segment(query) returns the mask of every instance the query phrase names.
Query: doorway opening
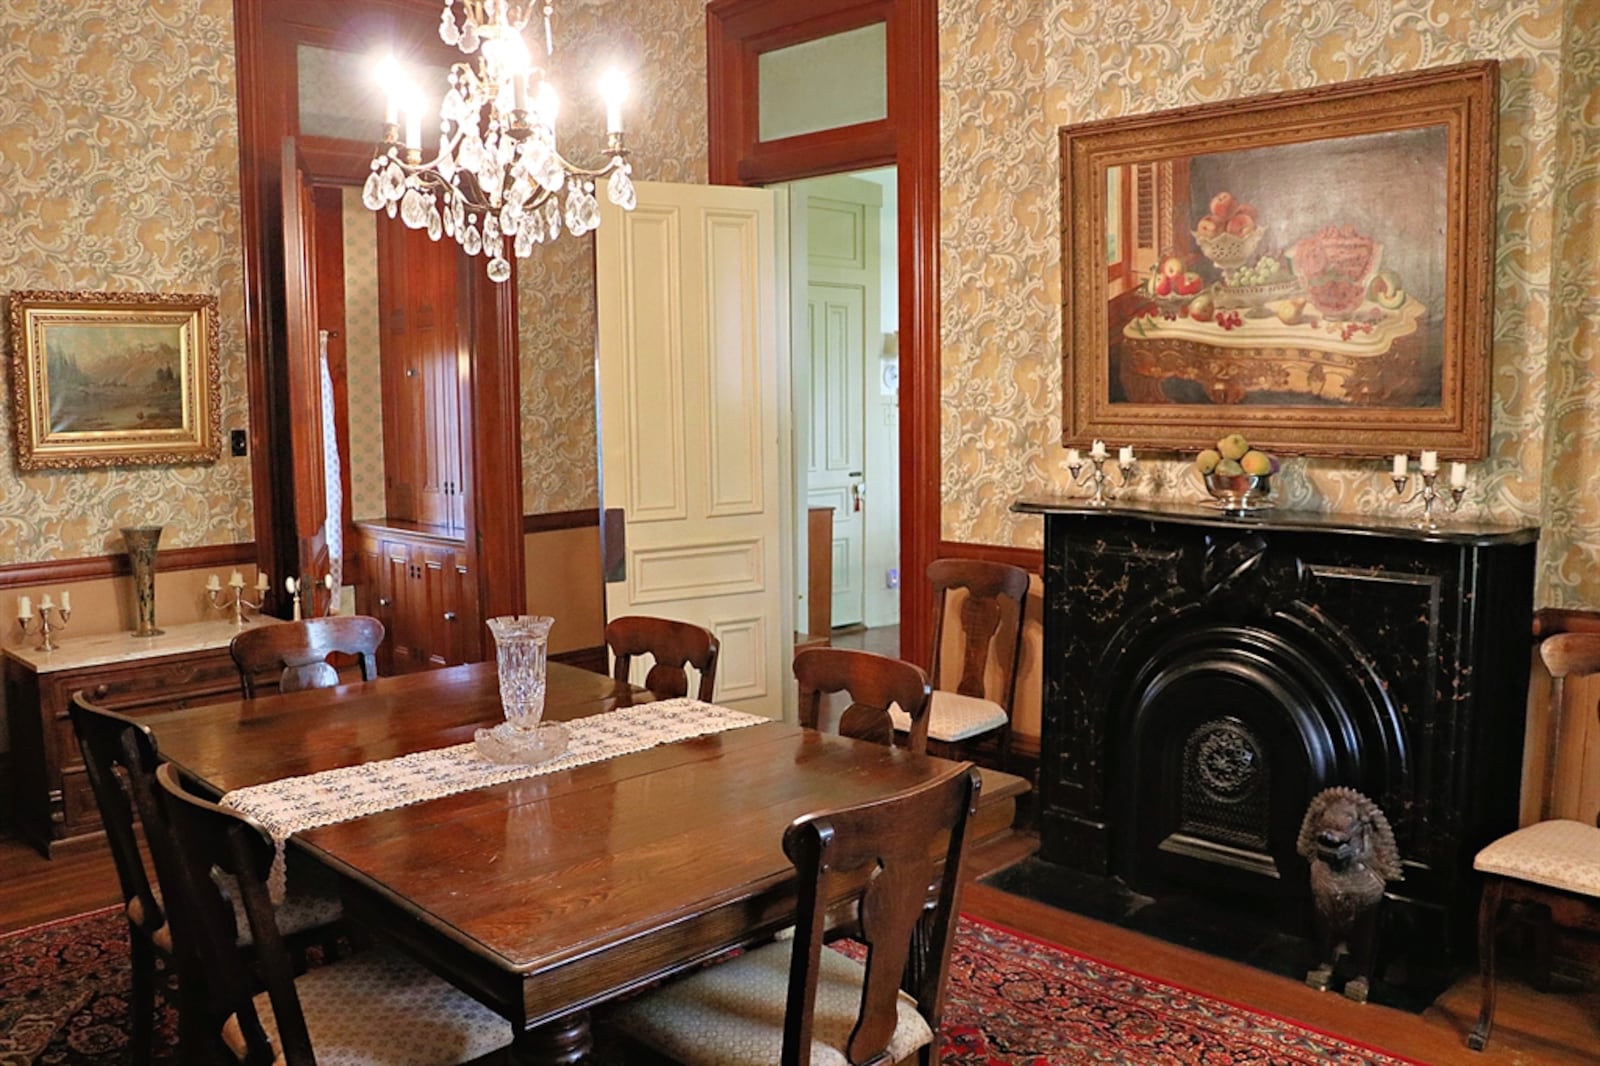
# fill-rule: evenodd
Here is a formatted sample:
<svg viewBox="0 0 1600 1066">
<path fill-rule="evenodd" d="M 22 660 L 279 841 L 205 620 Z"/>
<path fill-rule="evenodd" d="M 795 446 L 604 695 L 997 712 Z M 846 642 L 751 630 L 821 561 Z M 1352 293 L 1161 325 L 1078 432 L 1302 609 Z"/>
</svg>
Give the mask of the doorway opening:
<svg viewBox="0 0 1600 1066">
<path fill-rule="evenodd" d="M 797 644 L 848 636 L 861 641 L 863 631 L 877 631 L 898 650 L 900 599 L 899 293 L 897 168 L 888 166 L 784 183 L 790 204 L 792 372 L 797 543 L 796 606 Z"/>
</svg>

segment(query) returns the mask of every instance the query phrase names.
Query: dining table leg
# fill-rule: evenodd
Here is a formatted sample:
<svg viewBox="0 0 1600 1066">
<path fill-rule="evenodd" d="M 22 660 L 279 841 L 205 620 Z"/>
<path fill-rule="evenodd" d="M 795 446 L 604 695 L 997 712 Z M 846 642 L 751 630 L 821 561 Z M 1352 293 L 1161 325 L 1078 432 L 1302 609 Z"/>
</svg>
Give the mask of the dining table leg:
<svg viewBox="0 0 1600 1066">
<path fill-rule="evenodd" d="M 511 1059 L 515 1066 L 577 1066 L 590 1061 L 594 1047 L 589 1010 L 579 1010 L 547 1023 L 520 1031 L 513 1041 Z"/>
</svg>

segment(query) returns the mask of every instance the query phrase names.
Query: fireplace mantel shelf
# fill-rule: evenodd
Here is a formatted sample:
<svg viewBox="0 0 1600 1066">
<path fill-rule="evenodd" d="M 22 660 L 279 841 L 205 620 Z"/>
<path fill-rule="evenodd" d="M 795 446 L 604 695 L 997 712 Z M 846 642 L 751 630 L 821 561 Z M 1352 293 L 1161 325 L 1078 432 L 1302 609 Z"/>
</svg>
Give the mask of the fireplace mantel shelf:
<svg viewBox="0 0 1600 1066">
<path fill-rule="evenodd" d="M 1082 497 L 1049 496 L 1022 499 L 1013 503 L 1012 510 L 1019 513 L 1049 515 L 1112 516 L 1235 530 L 1250 529 L 1290 532 L 1341 533 L 1457 545 L 1511 545 L 1537 542 L 1540 527 L 1484 523 L 1444 515 L 1437 530 L 1419 529 L 1411 515 L 1373 515 L 1310 511 L 1271 507 L 1242 514 L 1231 514 L 1203 504 L 1141 499 L 1095 507 Z"/>
</svg>

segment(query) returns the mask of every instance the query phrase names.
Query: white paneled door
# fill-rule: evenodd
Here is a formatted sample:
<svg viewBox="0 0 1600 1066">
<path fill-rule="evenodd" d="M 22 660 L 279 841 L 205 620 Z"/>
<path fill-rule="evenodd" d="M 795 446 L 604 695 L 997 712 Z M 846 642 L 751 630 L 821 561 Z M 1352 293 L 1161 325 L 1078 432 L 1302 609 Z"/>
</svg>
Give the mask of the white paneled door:
<svg viewBox="0 0 1600 1066">
<path fill-rule="evenodd" d="M 769 190 L 640 182 L 637 209 L 625 213 L 604 202 L 596 247 L 602 505 L 624 512 L 624 576 L 607 584 L 607 617 L 646 614 L 692 621 L 713 630 L 721 644 L 715 699 L 721 705 L 782 717 L 793 645 L 793 621 L 783 580 L 787 567 L 783 440 L 787 428 L 780 416 L 779 391 L 789 372 L 778 325 L 779 263 L 777 194 Z"/>
</svg>

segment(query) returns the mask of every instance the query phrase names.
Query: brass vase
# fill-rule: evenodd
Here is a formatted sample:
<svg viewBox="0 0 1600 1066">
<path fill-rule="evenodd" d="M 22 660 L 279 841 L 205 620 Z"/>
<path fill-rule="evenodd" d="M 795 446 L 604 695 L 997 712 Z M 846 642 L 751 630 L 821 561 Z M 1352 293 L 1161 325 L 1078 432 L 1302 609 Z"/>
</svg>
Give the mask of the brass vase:
<svg viewBox="0 0 1600 1066">
<path fill-rule="evenodd" d="M 137 627 L 132 635 L 136 637 L 152 637 L 163 633 L 155 624 L 155 563 L 162 527 L 157 525 L 136 526 L 121 529 L 131 566 L 134 584 Z"/>
</svg>

